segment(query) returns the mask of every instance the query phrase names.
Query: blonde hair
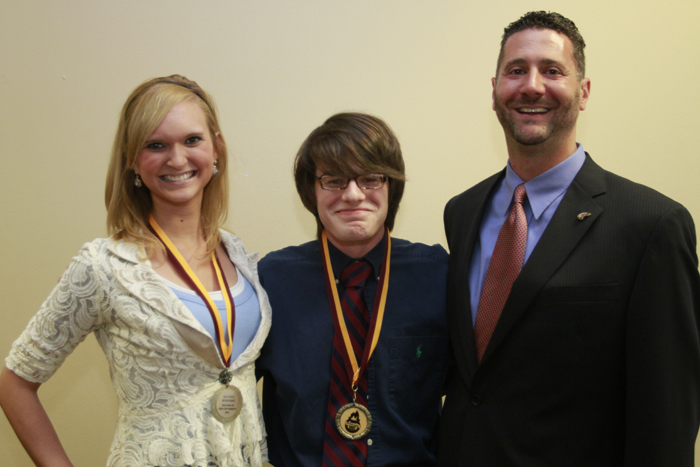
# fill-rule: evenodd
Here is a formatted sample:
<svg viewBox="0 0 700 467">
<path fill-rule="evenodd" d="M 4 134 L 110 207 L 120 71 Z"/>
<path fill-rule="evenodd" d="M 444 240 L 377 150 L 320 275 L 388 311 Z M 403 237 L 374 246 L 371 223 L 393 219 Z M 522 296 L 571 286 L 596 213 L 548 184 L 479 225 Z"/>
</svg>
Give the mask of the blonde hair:
<svg viewBox="0 0 700 467">
<path fill-rule="evenodd" d="M 153 206 L 150 192 L 146 186 L 136 188 L 134 167 L 137 156 L 144 146 L 146 140 L 155 130 L 172 108 L 181 102 L 192 99 L 197 101 L 205 116 L 218 160 L 217 166 L 219 173 L 204 187 L 201 215 L 208 253 L 212 252 L 221 241 L 219 229 L 227 217 L 228 204 L 227 148 L 220 130 L 217 114 L 212 99 L 197 83 L 178 74 L 146 81 L 133 91 L 123 106 L 113 146 L 105 187 L 105 202 L 108 213 L 107 218 L 107 232 L 116 239 L 122 239 L 144 247 L 152 255 L 156 248 L 163 248 L 162 244 L 149 229 L 148 218 Z"/>
</svg>

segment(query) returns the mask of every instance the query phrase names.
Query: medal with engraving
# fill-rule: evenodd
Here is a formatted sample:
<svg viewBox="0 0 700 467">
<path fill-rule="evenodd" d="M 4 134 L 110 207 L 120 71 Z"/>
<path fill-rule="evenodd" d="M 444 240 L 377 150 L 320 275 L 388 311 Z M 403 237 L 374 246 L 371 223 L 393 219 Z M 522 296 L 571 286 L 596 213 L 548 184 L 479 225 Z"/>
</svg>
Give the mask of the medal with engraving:
<svg viewBox="0 0 700 467">
<path fill-rule="evenodd" d="M 372 425 L 372 418 L 368 408 L 356 402 L 358 380 L 366 370 L 370 359 L 377 344 L 381 329 L 388 290 L 389 280 L 391 241 L 388 229 L 386 229 L 386 240 L 385 251 L 378 286 L 378 291 L 373 306 L 369 327 L 359 366 L 357 357 L 353 349 L 339 297 L 329 255 L 326 231 L 322 232 L 321 243 L 326 284 L 336 333 L 342 335 L 344 354 L 344 358 L 353 396 L 353 401 L 339 408 L 335 418 L 337 431 L 344 437 L 351 440 L 356 440 L 364 437 L 370 432 Z"/>
<path fill-rule="evenodd" d="M 242 395 L 239 389 L 234 386 L 229 385 L 219 388 L 214 395 L 211 402 L 211 410 L 214 417 L 222 423 L 227 423 L 233 421 L 240 414 L 242 407 Z"/>
<path fill-rule="evenodd" d="M 368 408 L 354 402 L 343 406 L 337 411 L 335 422 L 339 433 L 346 438 L 353 440 L 362 438 L 370 432 L 372 425 L 372 418 Z"/>
<path fill-rule="evenodd" d="M 224 300 L 226 308 L 227 325 L 225 330 L 218 308 L 201 282 L 164 231 L 159 226 L 151 214 L 149 222 L 153 232 L 165 246 L 169 260 L 191 287 L 202 299 L 209 310 L 212 319 L 215 325 L 215 336 L 225 368 L 219 375 L 218 381 L 224 386 L 217 390 L 212 399 L 211 405 L 212 415 L 218 420 L 224 423 L 234 420 L 240 413 L 242 406 L 242 395 L 239 389 L 230 385 L 232 374 L 228 369 L 230 365 L 233 346 L 233 338 L 235 327 L 235 305 L 216 253 L 212 252 L 211 259 Z"/>
</svg>

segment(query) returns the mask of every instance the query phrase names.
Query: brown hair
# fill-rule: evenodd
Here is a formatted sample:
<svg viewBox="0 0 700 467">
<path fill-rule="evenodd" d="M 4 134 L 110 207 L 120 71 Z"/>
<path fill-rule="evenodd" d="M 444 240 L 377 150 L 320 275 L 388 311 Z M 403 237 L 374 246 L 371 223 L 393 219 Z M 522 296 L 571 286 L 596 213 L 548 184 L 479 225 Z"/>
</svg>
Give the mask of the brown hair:
<svg viewBox="0 0 700 467">
<path fill-rule="evenodd" d="M 212 99 L 197 83 L 178 74 L 146 81 L 132 92 L 122 109 L 111 155 L 105 189 L 105 202 L 107 210 L 107 230 L 116 239 L 122 239 L 144 246 L 149 252 L 154 248 L 162 248 L 161 244 L 148 228 L 148 218 L 153 206 L 150 192 L 145 185 L 138 188 L 134 186 L 135 174 L 133 168 L 137 157 L 145 142 L 174 106 L 189 99 L 195 99 L 204 113 L 218 160 L 217 167 L 219 172 L 204 188 L 202 204 L 202 221 L 208 252 L 213 251 L 220 242 L 219 228 L 227 218 L 228 202 L 227 149 L 220 130 L 217 114 Z"/>
<path fill-rule="evenodd" d="M 316 218 L 318 239 L 325 228 L 319 218 L 315 193 L 315 186 L 317 182 L 316 170 L 319 169 L 328 174 L 350 177 L 365 173 L 379 173 L 387 176 L 389 185 L 387 218 L 384 223 L 388 229 L 392 229 L 403 193 L 406 178 L 404 163 L 399 142 L 390 127 L 379 118 L 364 113 L 338 113 L 328 119 L 311 133 L 302 144 L 295 158 L 294 169 L 296 187 L 303 204 Z"/>
<path fill-rule="evenodd" d="M 528 29 L 550 29 L 564 35 L 570 39 L 573 45 L 573 51 L 574 59 L 576 64 L 578 81 L 581 81 L 585 76 L 585 60 L 584 49 L 586 45 L 579 31 L 574 22 L 556 12 L 533 11 L 527 13 L 517 20 L 511 23 L 504 29 L 497 64 L 496 76 L 498 76 L 503 56 L 503 52 L 506 41 L 512 35 L 518 32 Z"/>
</svg>

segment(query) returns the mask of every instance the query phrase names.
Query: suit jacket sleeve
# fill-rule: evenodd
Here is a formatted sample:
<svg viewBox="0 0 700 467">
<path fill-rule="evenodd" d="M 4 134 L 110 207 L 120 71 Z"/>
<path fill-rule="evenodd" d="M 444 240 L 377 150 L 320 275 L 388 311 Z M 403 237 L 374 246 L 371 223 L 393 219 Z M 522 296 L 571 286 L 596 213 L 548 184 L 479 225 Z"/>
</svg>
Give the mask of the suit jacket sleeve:
<svg viewBox="0 0 700 467">
<path fill-rule="evenodd" d="M 659 219 L 640 262 L 628 309 L 626 347 L 626 425 L 625 466 L 692 467 L 694 463 L 694 447 L 700 416 L 700 348 L 699 337 L 700 309 L 700 287 L 695 231 L 692 219 L 685 208 L 677 204 Z"/>
</svg>

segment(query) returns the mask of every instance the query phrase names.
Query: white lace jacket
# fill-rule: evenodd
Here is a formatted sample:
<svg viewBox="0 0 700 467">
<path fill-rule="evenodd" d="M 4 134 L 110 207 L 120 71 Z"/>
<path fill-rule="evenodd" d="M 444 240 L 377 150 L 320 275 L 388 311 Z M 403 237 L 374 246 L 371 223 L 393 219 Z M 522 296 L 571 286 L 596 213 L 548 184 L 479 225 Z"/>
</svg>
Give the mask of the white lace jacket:
<svg viewBox="0 0 700 467">
<path fill-rule="evenodd" d="M 211 397 L 222 384 L 217 381 L 219 373 L 225 368 L 213 339 L 164 282 L 157 277 L 148 260 L 140 261 L 145 255 L 132 243 L 110 239 L 98 239 L 84 245 L 44 304 L 14 344 L 6 361 L 7 367 L 25 380 L 42 383 L 49 379 L 75 347 L 93 331 L 109 362 L 112 382 L 117 395 L 119 410 L 117 428 L 108 459 L 107 466 L 258 466 L 268 459 L 265 434 L 256 387 L 254 362 L 269 331 L 271 316 L 269 301 L 259 282 L 257 270 L 257 254 L 247 255 L 240 239 L 222 230 L 223 242 L 231 260 L 256 290 L 262 313 L 261 324 L 251 344 L 230 366 L 233 376 L 232 384 L 241 390 L 244 402 L 241 414 L 232 423 L 222 424 L 211 415 Z"/>
</svg>

